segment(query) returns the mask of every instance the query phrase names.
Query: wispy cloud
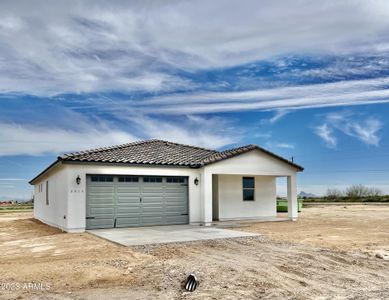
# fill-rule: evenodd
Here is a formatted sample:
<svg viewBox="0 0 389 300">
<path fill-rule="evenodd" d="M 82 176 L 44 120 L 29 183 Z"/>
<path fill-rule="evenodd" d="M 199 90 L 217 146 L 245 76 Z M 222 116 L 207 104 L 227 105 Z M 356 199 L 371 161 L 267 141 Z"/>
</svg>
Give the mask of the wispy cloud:
<svg viewBox="0 0 389 300">
<path fill-rule="evenodd" d="M 277 122 L 283 118 L 283 117 L 289 113 L 288 111 L 284 110 L 277 110 L 275 114 L 272 118 L 269 119 L 270 124 L 273 124 Z"/>
<path fill-rule="evenodd" d="M 274 1 L 264 1 L 258 10 L 258 2 L 250 0 L 238 3 L 225 0 L 207 1 L 170 1 L 158 2 L 116 1 L 110 2 L 96 0 L 92 5 L 87 1 L 78 1 L 77 5 L 60 2 L 53 5 L 50 0 L 30 2 L 2 1 L 0 5 L 0 32 L 2 58 L 0 62 L 0 84 L 2 93 L 15 92 L 44 95 L 120 90 L 125 91 L 142 90 L 152 92 L 179 89 L 191 89 L 193 82 L 176 75 L 179 70 L 188 71 L 229 67 L 292 53 L 322 54 L 347 53 L 358 51 L 372 52 L 387 49 L 387 29 L 389 25 L 389 10 L 387 1 L 352 1 L 328 3 L 319 3 L 306 0 L 296 2 Z M 285 63 L 279 61 L 278 68 L 285 67 Z M 34 13 L 35 6 L 39 6 L 39 14 Z"/>
<path fill-rule="evenodd" d="M 165 114 L 200 114 L 236 111 L 259 110 L 276 110 L 280 111 L 302 109 L 316 107 L 328 107 L 358 105 L 364 104 L 383 103 L 389 102 L 389 89 L 387 89 L 389 82 L 389 77 L 371 79 L 342 81 L 338 82 L 266 89 L 261 89 L 237 92 L 199 92 L 161 96 L 156 97 L 139 102 L 139 108 L 143 111 L 154 111 Z M 120 109 L 129 103 L 125 101 L 117 105 L 121 108 L 111 108 L 114 109 Z"/>
<path fill-rule="evenodd" d="M 380 141 L 379 131 L 382 129 L 383 125 L 380 120 L 371 116 L 368 117 L 360 116 L 350 112 L 338 112 L 327 114 L 324 118 L 324 122 L 322 125 L 315 127 L 315 133 L 319 135 L 327 144 L 328 146 L 332 148 L 336 147 L 337 140 L 334 135 L 334 130 L 337 130 L 348 136 L 356 138 L 364 143 L 368 145 L 378 146 Z"/>
<path fill-rule="evenodd" d="M 275 148 L 282 149 L 286 149 L 293 150 L 295 149 L 295 145 L 291 143 L 280 142 L 268 140 L 265 144 L 265 146 L 269 149 L 277 149 Z"/>
<path fill-rule="evenodd" d="M 272 134 L 269 132 L 258 132 L 253 134 L 254 137 L 268 139 L 272 137 Z"/>
<path fill-rule="evenodd" d="M 296 147 L 292 144 L 284 143 L 278 143 L 277 142 L 276 147 L 281 148 L 289 149 L 293 149 Z"/>
<path fill-rule="evenodd" d="M 153 118 L 149 116 L 139 115 L 136 116 L 132 115 L 126 119 L 134 125 L 132 125 L 143 137 L 150 138 L 157 138 L 169 140 L 187 144 L 192 144 L 212 148 L 218 148 L 235 143 L 240 141 L 240 129 L 233 126 L 231 122 L 219 117 L 203 117 L 190 115 L 182 117 L 176 119 L 164 120 Z M 235 136 L 230 133 L 235 131 Z"/>
<path fill-rule="evenodd" d="M 187 116 L 174 120 L 165 120 L 143 115 L 127 115 L 127 129 L 113 127 L 101 121 L 88 121 L 84 119 L 82 122 L 82 127 L 77 130 L 73 128 L 64 129 L 64 127 L 47 127 L 39 125 L 8 123 L 0 123 L 0 156 L 15 155 L 39 155 L 47 153 L 60 153 L 125 143 L 136 140 L 151 138 L 164 139 L 189 144 L 193 144 L 210 148 L 219 148 L 231 144 L 239 142 L 240 129 L 233 126 L 230 122 L 218 117 L 208 118 L 196 116 Z M 230 135 L 233 131 L 237 135 Z M 129 133 L 136 132 L 136 135 Z"/>
<path fill-rule="evenodd" d="M 276 110 L 274 115 L 271 118 L 267 119 L 262 119 L 261 122 L 263 124 L 269 124 L 271 125 L 276 123 L 282 119 L 283 117 L 289 113 L 289 111 L 280 109 L 278 110 Z"/>
<path fill-rule="evenodd" d="M 326 144 L 329 148 L 335 148 L 337 144 L 337 140 L 335 136 L 333 135 L 333 131 L 329 126 L 327 123 L 321 125 L 316 127 L 314 131 Z"/>
<path fill-rule="evenodd" d="M 87 148 L 92 148 L 117 144 L 124 143 L 135 140 L 135 137 L 123 131 L 101 127 L 91 126 L 83 131 L 76 131 L 57 128 L 43 127 L 25 124 L 8 124 L 0 123 L 0 156 L 13 155 L 37 155 L 47 153 L 61 153 L 65 151 L 85 150 Z"/>
</svg>

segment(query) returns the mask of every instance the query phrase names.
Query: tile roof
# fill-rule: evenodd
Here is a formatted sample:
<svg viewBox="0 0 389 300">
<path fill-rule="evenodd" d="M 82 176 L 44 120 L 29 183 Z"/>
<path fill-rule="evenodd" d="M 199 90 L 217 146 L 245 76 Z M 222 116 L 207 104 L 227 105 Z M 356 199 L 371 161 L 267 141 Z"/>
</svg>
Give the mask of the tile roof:
<svg viewBox="0 0 389 300">
<path fill-rule="evenodd" d="M 300 172 L 304 168 L 257 145 L 248 145 L 219 152 L 219 151 L 154 139 L 149 140 L 134 142 L 110 147 L 106 147 L 71 153 L 60 155 L 59 158 L 29 182 L 31 184 L 42 175 L 55 166 L 60 162 L 76 162 L 117 163 L 140 165 L 155 165 L 180 166 L 197 168 L 217 162 L 226 159 L 257 149 L 296 168 Z"/>
<path fill-rule="evenodd" d="M 301 171 L 303 168 L 286 159 L 256 145 L 248 145 L 220 152 L 218 151 L 160 140 L 153 139 L 153 140 L 140 141 L 126 144 L 72 153 L 61 155 L 58 159 L 64 161 L 91 162 L 123 163 L 134 164 L 163 165 L 201 167 L 216 162 L 256 149 L 260 150 L 295 167 Z"/>
<path fill-rule="evenodd" d="M 203 148 L 180 144 L 159 140 L 146 140 L 115 146 L 90 150 L 67 154 L 65 154 L 59 157 L 60 160 L 68 161 L 91 162 L 112 162 L 119 163 L 140 164 L 163 165 L 186 166 L 198 167 L 204 159 L 218 153 L 218 151 Z"/>
</svg>

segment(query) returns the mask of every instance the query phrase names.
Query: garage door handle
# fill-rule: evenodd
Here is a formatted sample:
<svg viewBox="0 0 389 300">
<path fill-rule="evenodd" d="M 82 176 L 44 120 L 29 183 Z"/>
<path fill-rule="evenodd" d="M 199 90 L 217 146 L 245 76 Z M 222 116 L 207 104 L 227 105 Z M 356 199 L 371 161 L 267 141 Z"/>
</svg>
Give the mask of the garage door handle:
<svg viewBox="0 0 389 300">
<path fill-rule="evenodd" d="M 184 213 L 186 214 L 180 214 L 183 215 L 188 215 L 188 213 Z"/>
<path fill-rule="evenodd" d="M 95 219 L 95 217 L 86 217 L 86 219 Z"/>
<path fill-rule="evenodd" d="M 142 202 L 142 197 L 140 197 L 140 202 Z"/>
</svg>

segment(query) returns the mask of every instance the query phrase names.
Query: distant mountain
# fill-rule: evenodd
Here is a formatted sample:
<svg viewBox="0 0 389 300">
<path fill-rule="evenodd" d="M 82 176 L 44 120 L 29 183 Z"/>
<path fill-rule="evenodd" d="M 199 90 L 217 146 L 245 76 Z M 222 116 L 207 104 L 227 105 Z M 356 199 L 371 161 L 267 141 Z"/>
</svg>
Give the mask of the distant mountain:
<svg viewBox="0 0 389 300">
<path fill-rule="evenodd" d="M 318 197 L 316 195 L 311 193 L 307 193 L 303 191 L 302 191 L 298 194 L 298 198 L 305 198 L 303 197 L 308 198 L 314 198 Z"/>
</svg>

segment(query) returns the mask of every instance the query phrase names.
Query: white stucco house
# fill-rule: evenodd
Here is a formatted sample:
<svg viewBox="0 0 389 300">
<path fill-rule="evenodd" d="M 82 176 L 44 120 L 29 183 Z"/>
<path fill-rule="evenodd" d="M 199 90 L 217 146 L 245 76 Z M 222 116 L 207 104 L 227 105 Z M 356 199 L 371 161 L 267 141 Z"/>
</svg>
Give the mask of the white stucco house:
<svg viewBox="0 0 389 300">
<path fill-rule="evenodd" d="M 287 177 L 288 218 L 295 220 L 298 216 L 297 207 L 296 174 L 304 168 L 256 145 L 249 145 L 220 152 L 207 149 L 159 140 L 147 140 L 110 147 L 101 148 L 62 155 L 42 172 L 29 182 L 34 188 L 34 217 L 45 223 L 62 229 L 68 232 L 81 232 L 87 229 L 178 224 L 196 224 L 209 225 L 214 221 L 242 219 L 252 219 L 276 216 L 276 177 Z"/>
</svg>

